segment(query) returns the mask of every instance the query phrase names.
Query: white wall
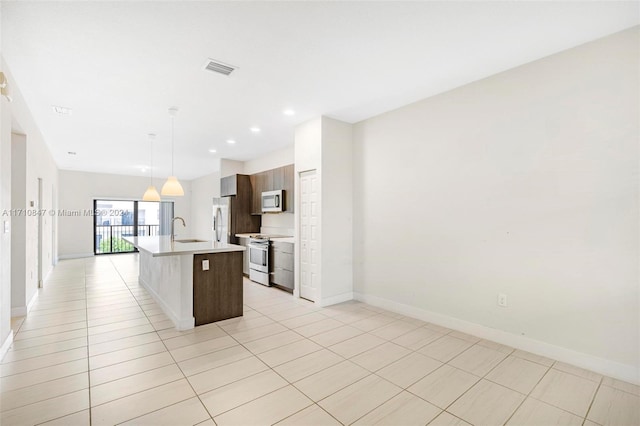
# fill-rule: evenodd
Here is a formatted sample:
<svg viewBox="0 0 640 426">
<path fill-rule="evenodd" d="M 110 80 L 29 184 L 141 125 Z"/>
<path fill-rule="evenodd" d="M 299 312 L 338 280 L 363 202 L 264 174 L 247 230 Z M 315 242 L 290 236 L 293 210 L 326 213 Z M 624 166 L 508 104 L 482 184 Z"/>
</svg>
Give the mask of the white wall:
<svg viewBox="0 0 640 426">
<path fill-rule="evenodd" d="M 212 216 L 213 212 L 212 203 L 212 199 L 220 197 L 220 172 L 218 171 L 191 181 L 191 207 L 192 235 L 194 238 L 212 240 L 213 236 L 212 225 L 213 227 Z"/>
<path fill-rule="evenodd" d="M 231 160 L 227 159 L 220 159 L 220 174 L 221 178 L 237 174 L 244 174 L 244 163 L 240 161 Z"/>
<path fill-rule="evenodd" d="M 249 175 L 293 164 L 295 160 L 294 145 L 289 146 L 289 147 L 269 153 L 257 159 L 244 161 L 243 173 Z"/>
<path fill-rule="evenodd" d="M 59 174 L 60 192 L 58 209 L 65 210 L 81 211 L 87 209 L 93 209 L 93 198 L 140 200 L 149 183 L 149 177 L 129 176 L 61 170 Z M 59 258 L 67 258 L 89 256 L 93 255 L 93 216 L 59 216 Z M 175 233 L 185 236 L 189 236 L 193 229 L 191 225 L 191 182 L 181 180 L 185 195 L 181 197 L 162 197 L 163 201 L 174 201 L 174 215 L 183 217 L 186 222 L 187 226 L 184 230 L 178 225 Z M 154 183 L 157 188 L 161 188 L 164 178 L 154 178 Z"/>
<path fill-rule="evenodd" d="M 317 169 L 320 173 L 322 156 L 322 117 L 318 117 L 301 124 L 295 128 L 295 143 L 294 148 L 296 180 L 300 172 Z"/>
<path fill-rule="evenodd" d="M 355 289 L 364 300 L 426 314 L 499 331 L 505 336 L 518 336 L 546 352 L 575 353 L 574 363 L 638 381 L 639 340 L 638 205 L 639 29 L 635 28 L 552 56 L 356 124 L 354 133 Z M 509 308 L 499 308 L 495 300 L 499 291 L 508 295 Z"/>
<path fill-rule="evenodd" d="M 26 307 L 29 301 L 26 297 L 27 254 L 26 245 L 26 215 L 12 216 L 11 261 L 11 298 L 12 316 L 16 316 L 21 308 L 25 308 L 21 315 L 25 315 Z M 27 167 L 27 140 L 26 135 L 11 133 L 11 140 L 11 204 L 14 209 L 26 209 L 27 205 L 26 197 L 27 193 L 26 173 Z"/>
<path fill-rule="evenodd" d="M 43 282 L 55 263 L 55 226 L 56 222 L 54 193 L 57 179 L 57 169 L 52 158 L 45 149 L 45 156 L 42 150 L 44 143 L 38 131 L 33 130 L 29 135 L 12 133 L 12 155 L 11 162 L 12 184 L 12 209 L 26 212 L 12 217 L 12 234 L 11 238 L 12 264 L 11 268 L 12 284 L 12 316 L 26 315 L 28 307 L 37 295 L 38 287 L 38 261 L 42 262 L 42 276 Z M 41 256 L 38 260 L 39 235 L 38 237 L 39 216 L 30 213 L 41 211 L 45 213 L 41 218 L 42 238 Z M 39 179 L 42 179 L 42 204 L 39 206 Z M 32 124 L 31 129 L 36 127 Z"/>
<path fill-rule="evenodd" d="M 42 278 L 45 279 L 53 268 L 56 261 L 57 233 L 57 217 L 49 215 L 54 209 L 56 201 L 55 199 L 58 186 L 58 169 L 41 133 L 26 104 L 17 86 L 12 83 L 11 94 L 13 100 L 10 104 L 11 120 L 19 126 L 19 132 L 26 135 L 26 192 L 25 197 L 26 205 L 11 207 L 16 208 L 36 209 L 47 212 L 42 218 L 42 243 L 40 255 L 42 262 Z M 38 217 L 34 215 L 27 215 L 24 235 L 12 234 L 12 238 L 25 238 L 26 257 L 25 268 L 26 296 L 27 304 L 37 294 L 38 282 Z M 38 179 L 42 179 L 42 204 L 38 206 Z M 25 162 L 11 165 L 18 168 L 25 167 Z M 14 81 L 6 64 L 4 64 L 5 72 L 9 72 L 10 81 Z M 35 207 L 30 207 L 32 201 Z"/>
<path fill-rule="evenodd" d="M 5 222 L 11 226 L 11 217 L 3 215 L 0 219 L 0 356 L 3 356 L 12 341 L 13 335 L 11 328 L 11 233 L 4 233 Z M 0 211 L 11 210 L 11 115 L 8 102 L 4 97 L 0 96 Z"/>
</svg>

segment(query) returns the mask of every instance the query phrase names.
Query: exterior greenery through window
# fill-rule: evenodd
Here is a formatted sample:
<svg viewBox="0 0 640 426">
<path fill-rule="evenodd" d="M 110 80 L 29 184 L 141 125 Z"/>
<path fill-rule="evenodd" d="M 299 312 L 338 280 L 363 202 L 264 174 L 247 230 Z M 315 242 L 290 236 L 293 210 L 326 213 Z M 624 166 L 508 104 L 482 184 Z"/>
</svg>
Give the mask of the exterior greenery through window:
<svg viewBox="0 0 640 426">
<path fill-rule="evenodd" d="M 124 237 L 135 236 L 149 236 L 160 235 L 160 228 L 162 212 L 166 210 L 161 208 L 161 202 L 152 202 L 96 199 L 94 203 L 94 254 L 101 254 L 134 252 L 135 248 L 124 240 Z M 172 202 L 171 204 L 171 216 L 173 216 Z"/>
</svg>

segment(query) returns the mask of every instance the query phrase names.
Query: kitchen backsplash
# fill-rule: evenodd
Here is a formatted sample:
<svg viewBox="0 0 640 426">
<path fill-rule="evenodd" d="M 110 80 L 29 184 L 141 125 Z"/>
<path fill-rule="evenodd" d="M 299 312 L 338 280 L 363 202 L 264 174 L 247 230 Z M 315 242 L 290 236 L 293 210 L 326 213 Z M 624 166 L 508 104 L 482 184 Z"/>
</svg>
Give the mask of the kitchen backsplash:
<svg viewBox="0 0 640 426">
<path fill-rule="evenodd" d="M 278 214 L 262 214 L 262 224 L 260 232 L 264 234 L 268 234 L 287 235 L 294 236 L 294 227 L 295 229 L 294 215 L 287 213 L 282 213 Z"/>
</svg>

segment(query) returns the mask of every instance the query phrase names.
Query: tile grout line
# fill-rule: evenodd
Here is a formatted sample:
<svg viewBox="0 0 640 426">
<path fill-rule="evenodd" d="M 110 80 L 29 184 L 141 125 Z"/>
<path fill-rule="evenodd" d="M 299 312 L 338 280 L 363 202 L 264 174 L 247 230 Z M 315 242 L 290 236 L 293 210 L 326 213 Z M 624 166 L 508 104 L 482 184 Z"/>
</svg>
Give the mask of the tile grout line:
<svg viewBox="0 0 640 426">
<path fill-rule="evenodd" d="M 473 344 L 468 348 L 464 350 L 460 353 L 455 356 L 448 361 L 444 363 L 443 362 L 443 366 L 445 364 L 449 365 L 448 363 L 452 360 L 454 359 L 462 353 L 463 353 L 470 349 L 474 346 L 480 346 L 484 348 L 493 350 L 504 354 L 504 358 L 497 364 L 487 372 L 484 376 L 478 378 L 480 379 L 473 385 L 468 389 L 470 389 L 471 388 L 481 380 L 484 379 L 493 383 L 495 383 L 486 378 L 487 375 L 501 364 L 504 360 L 513 355 L 516 358 L 521 359 L 526 361 L 526 359 L 512 354 L 516 353 L 515 352 L 515 349 L 511 348 L 510 352 L 507 353 L 507 352 L 500 351 L 493 348 L 488 347 L 479 344 L 482 340 L 483 339 L 479 339 L 478 341 Z M 435 340 L 422 346 L 418 349 L 406 348 L 408 349 L 415 353 L 419 351 L 419 349 L 423 348 L 423 347 L 428 345 L 434 342 Z M 551 366 L 545 365 L 543 365 L 539 363 L 534 361 L 529 361 L 538 365 L 542 365 L 542 366 L 546 367 L 547 371 L 545 372 L 545 376 L 546 374 L 551 368 Z M 394 339 L 388 340 L 386 341 L 388 342 L 392 342 L 393 344 L 393 340 L 397 339 L 397 338 L 402 336 L 402 335 L 410 333 L 410 332 L 414 330 L 410 330 L 400 336 L 395 337 Z M 442 336 L 441 336 L 437 339 L 435 339 L 438 340 L 443 337 L 445 337 L 443 336 L 449 334 L 453 331 L 451 330 L 447 333 L 446 333 Z M 504 386 L 497 383 L 495 384 L 502 387 L 504 387 Z M 331 351 L 332 350 L 327 347 L 324 347 L 327 349 Z M 510 390 L 513 391 L 512 389 L 505 387 L 505 388 Z M 349 325 L 351 324 L 345 323 L 345 325 Z M 515 413 L 519 407 L 513 412 Z M 353 356 L 357 356 L 359 354 L 357 354 Z M 376 373 L 374 372 L 370 372 L 374 374 Z M 540 380 L 542 380 L 543 375 Z M 421 377 L 418 381 L 422 379 Z M 395 360 L 397 361 L 393 361 L 396 362 L 399 360 Z M 420 327 L 416 327 L 416 329 L 418 328 Z M 312 339 L 306 338 L 310 340 Z M 526 401 L 526 397 L 525 395 L 525 399 Z M 422 327 L 426 327 L 426 324 L 425 326 Z M 375 336 L 377 337 L 379 337 L 380 336 Z M 431 374 L 432 372 L 428 373 Z M 515 391 L 518 393 L 520 392 Z M 531 392 L 530 390 L 529 395 Z M 390 364 L 394 363 L 393 362 L 391 363 Z M 328 317 L 331 318 L 333 317 Z M 339 321 L 341 320 L 336 320 Z M 278 322 L 280 321 L 275 321 Z M 363 331 L 365 330 L 360 330 Z M 436 330 L 431 330 L 434 331 Z M 369 332 L 364 332 L 367 333 Z M 373 349 L 375 348 L 370 348 Z M 406 355 L 407 356 L 410 354 Z M 377 370 L 378 371 L 381 369 Z M 335 319 L 334 317 L 333 319 Z M 293 331 L 295 331 L 294 329 Z M 320 332 L 319 334 L 321 334 Z M 369 334 L 371 334 L 370 332 Z M 372 335 L 374 336 L 376 335 Z M 349 340 L 348 338 L 347 340 Z M 402 346 L 401 344 L 400 346 Z M 364 352 L 366 352 L 365 350 Z M 351 358 L 353 358 L 352 356 Z M 439 366 L 438 368 L 440 368 Z M 534 387 L 535 389 L 535 386 Z M 512 414 L 513 416 L 513 413 Z"/>
<path fill-rule="evenodd" d="M 85 300 L 85 313 L 87 320 L 86 336 L 87 342 L 86 350 L 87 352 L 87 372 L 88 394 L 88 399 L 89 421 L 89 425 L 92 425 L 93 421 L 92 416 L 91 391 L 91 369 L 90 362 L 89 343 L 88 320 L 88 313 L 89 309 L 88 304 Z M 84 280 L 85 298 L 87 293 L 86 270 L 86 261 L 83 261 Z"/>
<path fill-rule="evenodd" d="M 445 410 L 442 410 L 437 416 L 428 423 L 427 422 L 427 426 L 432 424 L 438 417 L 444 413 L 448 414 L 453 417 L 465 423 L 467 423 L 471 426 L 475 426 L 463 419 Z"/>
<path fill-rule="evenodd" d="M 587 410 L 585 413 L 583 420 L 583 426 L 585 422 L 586 423 L 589 414 L 602 385 L 603 381 L 604 381 L 604 377 L 602 377 L 599 382 L 595 392 L 594 393 Z"/>
<path fill-rule="evenodd" d="M 369 374 L 366 376 L 359 379 L 354 382 L 349 384 L 342 388 L 338 389 L 330 394 L 321 399 L 320 401 L 316 402 L 303 392 L 303 391 L 296 387 L 295 383 L 290 382 L 285 378 L 283 377 L 284 380 L 288 382 L 291 386 L 295 387 L 296 389 L 304 394 L 311 400 L 315 402 L 313 403 L 325 411 L 318 403 L 319 402 L 333 395 L 354 384 L 359 382 L 372 375 L 376 376 L 378 379 L 383 380 L 392 384 L 397 387 L 401 388 L 401 390 L 398 394 L 394 394 L 392 397 L 387 400 L 383 401 L 385 403 L 389 400 L 395 397 L 399 394 L 406 390 L 406 389 L 407 388 L 403 389 L 392 382 L 390 382 L 386 379 L 376 374 L 377 371 L 380 371 L 382 368 L 379 369 L 375 372 L 372 372 L 364 368 Z M 390 340 L 375 335 L 367 331 L 362 330 L 355 327 L 353 327 L 362 332 L 356 336 L 351 337 L 341 341 L 333 343 L 330 346 L 344 342 L 353 338 L 361 336 L 366 334 L 375 337 L 382 339 L 384 341 L 378 345 L 372 348 L 368 349 L 369 350 L 375 349 L 376 348 L 386 343 L 392 342 L 392 340 L 397 339 L 397 338 L 416 330 L 422 327 L 418 326 L 411 330 L 406 331 L 406 332 L 401 334 L 401 335 L 394 337 L 394 339 Z M 317 352 L 323 349 L 325 349 L 335 354 L 344 360 L 340 362 L 342 362 L 347 361 L 354 365 L 359 366 L 357 367 L 363 368 L 349 359 L 354 357 L 346 358 L 345 357 L 331 350 L 329 346 L 327 346 L 319 345 L 323 348 L 314 352 Z M 409 353 L 394 361 L 388 364 L 387 366 L 399 361 L 399 360 L 403 359 L 407 357 L 413 353 L 417 353 L 417 351 L 410 348 L 406 348 L 400 345 L 398 345 L 404 348 L 409 350 Z M 327 367 L 324 369 L 317 372 L 313 373 L 308 376 L 305 376 L 305 378 L 317 374 L 332 367 L 334 365 Z M 391 323 L 385 325 L 383 328 L 392 324 L 393 324 L 403 320 L 401 319 L 396 319 L 396 321 L 392 321 Z M 302 336 L 305 339 L 313 342 L 317 344 L 319 344 L 317 342 L 313 341 L 310 337 Z M 293 360 L 299 359 L 310 354 L 306 354 L 304 355 L 289 361 L 286 361 L 288 362 L 295 361 Z M 344 326 L 351 326 L 350 324 L 346 323 L 342 323 L 344 325 L 335 328 L 338 328 Z M 336 329 L 330 329 L 332 330 L 327 330 L 319 333 L 317 334 L 316 335 L 331 331 Z M 373 409 L 363 415 L 363 416 L 368 414 L 370 412 L 378 408 L 379 407 L 374 407 Z M 270 317 L 269 318 L 277 323 L 281 322 Z M 255 354 L 247 348 L 245 346 L 245 350 L 246 349 L 256 356 L 258 355 L 256 354 Z M 450 330 L 449 333 L 444 334 L 439 338 L 443 337 L 451 332 Z M 263 315 L 268 317 L 268 314 L 261 314 Z M 295 332 L 295 330 L 293 329 L 288 329 L 290 330 Z M 332 317 L 327 317 L 332 319 L 336 319 Z M 259 340 L 260 338 L 256 339 L 251 341 Z M 360 354 L 360 353 L 353 355 L 356 356 Z M 303 380 L 304 378 L 302 378 L 297 381 Z M 343 321 L 337 320 L 336 321 L 342 322 Z M 284 363 L 278 365 L 282 365 L 286 363 L 286 362 Z M 418 381 L 422 379 L 423 377 L 419 379 L 418 380 Z M 268 336 L 263 337 L 266 338 L 270 336 Z M 409 385 L 409 386 L 413 385 L 413 383 Z M 362 353 L 366 352 L 367 351 L 363 351 Z M 245 343 L 249 343 L 250 341 L 249 342 L 245 342 Z M 420 354 L 424 356 L 426 355 Z M 441 361 L 435 360 L 439 362 Z M 240 344 L 243 346 L 245 345 Z M 437 367 L 440 368 L 441 366 Z M 276 374 L 278 374 L 277 371 Z M 291 317 L 294 318 L 296 317 Z M 290 319 L 292 318 L 287 318 Z M 436 339 L 437 340 L 440 338 Z M 305 409 L 307 408 L 306 406 Z"/>
<path fill-rule="evenodd" d="M 216 417 L 240 407 L 268 395 L 278 391 L 288 386 L 292 386 L 293 387 L 304 395 L 314 404 L 316 404 L 314 400 L 310 398 L 296 387 L 284 377 L 276 371 L 270 366 L 249 349 L 241 343 L 231 335 L 225 330 L 220 327 L 224 332 L 241 346 L 255 357 L 259 361 L 266 366 L 268 370 L 263 370 L 266 371 L 270 370 L 283 380 L 287 385 L 278 388 L 258 397 L 246 402 L 239 405 L 228 410 L 218 414 Z M 237 382 L 262 373 L 263 372 L 259 372 L 243 378 L 224 385 L 220 387 L 216 388 L 217 389 L 228 385 L 232 383 L 236 383 Z M 212 392 L 215 388 L 206 392 L 205 393 Z M 306 355 L 301 356 L 295 359 L 301 358 Z M 215 424 L 215 420 L 213 420 L 213 416 L 210 415 Z M 279 422 L 285 419 L 279 419 L 278 422 Z M 304 409 L 308 408 L 308 406 L 303 408 Z M 314 352 L 318 352 L 320 349 Z M 302 411 L 301 409 L 297 412 Z M 249 343 L 248 341 L 244 343 Z"/>
<path fill-rule="evenodd" d="M 225 330 L 221 327 L 218 327 L 224 331 L 230 337 L 234 340 L 241 346 L 267 367 L 267 368 L 280 377 L 288 384 L 265 394 L 244 403 L 239 405 L 217 415 L 218 416 L 247 404 L 263 397 L 267 395 L 271 394 L 288 386 L 291 386 L 310 400 L 312 403 L 311 405 L 307 406 L 300 410 L 282 419 L 278 420 L 278 423 L 285 419 L 313 405 L 317 406 L 321 409 L 326 412 L 319 404 L 301 390 L 295 386 L 295 384 L 291 382 L 284 377 L 280 374 L 272 367 L 267 364 L 254 353 L 231 335 Z M 301 356 L 293 359 L 287 362 L 290 362 L 308 355 L 312 353 L 318 352 L 326 348 L 321 345 L 318 345 L 322 347 L 316 351 Z M 232 382 L 218 388 L 217 389 L 228 385 L 228 384 L 235 383 L 239 381 L 256 375 L 262 373 L 260 372 Z M 279 324 L 280 322 L 269 317 L 265 314 L 261 314 L 265 316 Z M 312 341 L 303 335 L 302 338 L 308 340 Z M 291 331 L 294 331 L 287 327 L 283 325 L 283 326 Z M 327 412 L 331 417 L 335 419 L 335 417 Z M 215 388 L 211 390 L 207 391 L 208 392 L 215 390 Z M 343 357 L 344 361 L 349 361 Z M 261 339 L 260 338 L 253 340 L 253 341 Z M 246 305 L 252 309 L 250 305 Z M 328 367 L 320 371 L 328 369 Z M 341 423 L 338 419 L 335 420 Z M 285 364 L 286 363 L 278 364 L 280 365 Z M 250 341 L 244 343 L 250 343 Z M 312 374 L 308 376 L 310 376 L 317 373 Z M 268 335 L 264 337 L 269 337 Z M 212 418 L 213 421 L 213 415 Z M 300 333 L 295 333 L 298 334 Z M 268 370 L 263 370 L 266 371 Z M 337 392 L 340 390 L 336 391 Z M 214 422 L 215 424 L 215 419 Z"/>
<path fill-rule="evenodd" d="M 69 374 L 69 375 L 41 382 L 26 386 L 13 389 L 9 392 L 17 391 L 42 384 L 62 379 L 76 375 L 82 374 L 84 373 L 76 373 L 74 374 Z M 23 374 L 47 368 L 53 367 L 67 363 L 81 360 L 83 358 L 79 358 L 79 359 L 62 362 L 63 363 L 54 364 L 9 375 L 3 377 L 11 377 L 19 374 Z M 26 407 L 33 404 L 41 403 L 41 402 L 67 395 L 73 393 L 82 391 L 83 389 L 73 391 L 64 393 L 50 398 L 46 398 L 39 401 L 34 402 L 17 407 L 15 407 L 8 411 L 12 410 Z M 78 349 L 79 349 L 83 346 L 79 346 L 81 347 L 58 351 L 56 351 L 48 354 L 44 354 L 15 361 L 11 362 L 18 362 L 27 360 L 41 356 L 46 356 Z M 26 315 L 17 330 L 16 335 L 20 331 L 22 326 L 26 320 L 28 315 Z M 31 348 L 25 348 L 21 350 L 27 350 Z M 88 344 L 87 349 L 88 351 Z M 88 375 L 88 368 L 87 373 Z"/>
<path fill-rule="evenodd" d="M 278 324 L 284 327 L 285 330 L 275 334 L 257 338 L 243 343 L 241 343 L 232 336 L 230 332 L 220 326 L 217 328 L 221 330 L 241 347 L 245 349 L 250 354 L 266 366 L 266 368 L 271 370 L 275 373 L 291 386 L 296 389 L 303 394 L 305 392 L 300 391 L 295 385 L 278 373 L 275 369 L 276 368 L 287 363 L 292 362 L 316 352 L 326 349 L 330 352 L 335 354 L 343 360 L 339 362 L 349 361 L 352 364 L 357 365 L 362 368 L 362 367 L 352 361 L 352 359 L 362 354 L 375 349 L 387 343 L 391 343 L 397 345 L 399 345 L 393 341 L 399 338 L 416 330 L 423 328 L 427 328 L 432 331 L 436 331 L 429 328 L 427 323 L 421 326 L 419 324 L 416 328 L 407 331 L 391 339 L 384 337 L 377 336 L 369 331 L 366 331 L 352 325 L 354 320 L 356 322 L 360 321 L 364 321 L 373 317 L 377 315 L 385 315 L 385 312 L 379 312 L 371 310 L 374 314 L 358 320 L 358 314 L 350 315 L 351 311 L 347 309 L 332 316 L 325 315 L 319 310 L 315 310 L 310 312 L 302 313 L 299 315 L 295 315 L 292 317 L 281 320 L 277 320 L 271 317 L 267 314 L 265 314 L 258 310 L 253 308 L 250 304 L 244 305 L 250 310 L 254 311 L 260 315 L 258 318 L 262 317 L 267 318 L 275 324 Z M 282 321 L 294 320 L 305 315 L 309 315 L 313 313 L 317 313 L 326 316 L 327 319 L 332 319 L 343 324 L 338 327 L 346 326 L 353 327 L 362 332 L 356 336 L 345 339 L 338 342 L 333 343 L 328 346 L 321 345 L 311 339 L 312 336 L 304 336 L 297 332 L 295 328 L 282 324 Z M 529 398 L 536 400 L 538 399 L 530 396 L 536 388 L 544 378 L 548 375 L 551 370 L 557 371 L 577 377 L 585 379 L 586 378 L 575 373 L 568 372 L 554 368 L 558 361 L 554 361 L 550 366 L 542 364 L 536 361 L 526 359 L 526 358 L 515 355 L 516 351 L 512 348 L 510 353 L 499 351 L 506 355 L 499 362 L 486 373 L 477 381 L 472 385 L 461 395 L 453 402 L 447 406 L 448 407 L 435 417 L 437 418 L 442 412 L 444 412 L 452 406 L 457 401 L 471 389 L 475 387 L 480 381 L 485 380 L 489 382 L 513 391 L 515 390 L 495 382 L 494 382 L 486 377 L 497 368 L 507 359 L 512 356 L 516 358 L 524 360 L 535 363 L 535 364 L 544 366 L 546 369 L 545 373 L 542 375 L 538 381 L 533 387 L 525 396 L 521 403 L 514 410 L 506 421 L 508 422 L 515 414 L 520 408 L 525 401 Z M 320 347 L 315 351 L 302 355 L 298 356 L 295 358 L 279 364 L 272 367 L 264 362 L 260 357 L 260 355 L 269 351 L 278 349 L 290 344 L 293 344 L 297 342 L 303 342 L 304 340 L 315 343 Z M 330 346 L 334 346 L 360 336 L 364 336 L 365 334 L 382 339 L 383 342 L 372 347 L 364 351 L 356 353 L 348 358 L 346 358 L 330 349 Z M 159 330 L 155 329 L 155 325 L 150 321 L 150 315 L 142 308 L 141 301 L 147 306 L 150 306 L 151 304 L 145 302 L 153 299 L 144 298 L 144 295 L 140 294 L 134 293 L 128 283 L 124 279 L 121 272 L 115 264 L 112 259 L 109 259 L 111 264 L 115 269 L 119 276 L 121 281 L 123 281 L 128 291 L 133 297 L 138 308 L 142 309 L 142 313 L 149 323 L 154 330 L 154 331 L 148 333 L 155 332 L 157 336 L 163 344 L 163 346 L 170 356 L 174 364 L 178 367 L 182 374 L 183 378 L 187 379 L 187 382 L 191 385 L 188 378 L 184 372 L 180 367 L 178 363 L 173 356 L 167 346 L 166 341 L 172 338 L 177 338 L 181 335 L 177 335 L 170 338 L 165 339 L 160 336 L 160 331 L 164 331 L 166 329 Z M 259 353 L 248 350 L 245 344 L 272 336 L 277 334 L 286 332 L 287 330 L 292 331 L 301 337 L 302 339 L 282 345 L 276 347 Z M 399 346 L 409 351 L 408 353 L 380 368 L 375 371 L 371 371 L 366 368 L 368 374 L 364 377 L 328 395 L 321 400 L 319 402 L 339 392 L 345 388 L 350 386 L 363 380 L 371 375 L 376 376 L 379 380 L 389 381 L 383 377 L 379 376 L 378 373 L 383 369 L 394 363 L 398 362 L 407 357 L 413 353 L 417 353 L 426 357 L 431 358 L 427 355 L 423 354 L 419 351 L 425 347 L 441 339 L 446 335 L 452 334 L 451 333 L 456 330 L 449 330 L 449 331 L 436 339 L 423 345 L 416 349 L 402 345 Z M 452 367 L 449 363 L 464 353 L 470 350 L 475 346 L 481 346 L 488 349 L 497 350 L 493 348 L 488 348 L 479 344 L 483 340 L 479 340 L 456 355 L 447 361 L 443 363 L 438 360 L 435 361 L 441 362 L 441 365 L 427 374 L 413 382 L 406 387 L 400 386 L 398 387 L 402 389 L 399 394 L 395 394 L 390 398 L 386 400 L 381 404 L 379 404 L 371 410 L 359 417 L 359 419 L 367 415 L 372 411 L 377 409 L 404 391 L 405 391 L 413 395 L 416 395 L 407 390 L 407 389 L 418 381 L 419 381 L 436 371 L 446 364 Z M 583 418 L 583 424 L 586 423 L 587 416 L 591 410 L 598 393 L 603 385 L 605 377 L 601 376 L 595 391 L 591 399 L 590 404 L 584 417 Z M 82 264 L 85 269 L 85 311 L 87 314 L 85 321 L 85 329 L 88 330 L 88 309 L 89 311 L 88 302 L 88 291 L 86 280 L 86 272 L 87 264 L 86 263 Z M 229 410 L 225 411 L 225 413 L 229 411 L 243 406 L 244 405 L 266 396 L 272 393 L 282 389 L 287 386 L 283 386 L 273 391 L 267 393 L 257 398 L 255 398 Z M 312 402 L 312 404 L 278 421 L 281 421 L 294 415 L 301 411 L 309 408 L 315 406 L 322 410 L 326 412 L 318 403 L 309 398 Z M 406 321 L 402 318 L 398 318 L 392 317 L 396 319 L 389 324 L 385 324 L 382 328 L 388 327 L 399 322 L 399 321 L 403 321 L 409 324 L 416 324 L 411 322 Z M 200 402 L 203 406 L 213 421 L 213 418 L 206 407 L 193 387 L 192 385 L 191 388 L 196 396 L 198 397 Z M 274 304 L 262 306 L 261 309 L 269 310 L 269 307 L 274 305 L 285 304 L 285 302 L 278 303 L 275 297 L 273 300 Z M 88 332 L 85 337 L 87 342 L 87 365 L 89 360 L 89 337 Z M 329 366 L 317 372 L 305 377 L 308 377 L 314 374 L 317 374 L 332 367 L 333 366 Z M 270 314 L 272 315 L 276 315 L 276 317 L 281 316 L 277 314 L 284 312 L 284 311 L 279 310 Z M 114 306 L 118 303 L 111 305 L 99 305 L 95 308 L 101 309 L 103 306 Z M 133 335 L 122 338 L 114 339 L 113 341 L 124 339 L 128 337 L 140 336 L 138 335 Z M 204 371 L 208 371 L 231 363 L 220 365 Z M 214 353 L 228 348 L 221 348 L 220 349 L 209 353 Z M 559 407 L 556 407 L 564 412 L 570 413 L 570 414 L 575 415 Z M 88 365 L 87 372 L 90 381 L 90 370 Z M 349 317 L 353 318 L 352 319 L 352 323 L 346 322 Z M 55 310 L 56 303 L 51 305 L 51 309 Z M 24 320 L 20 325 L 18 329 L 21 331 L 20 328 L 24 326 Z M 180 401 L 173 404 L 167 405 L 168 407 L 184 401 Z M 333 329 L 318 333 L 319 334 L 329 332 Z M 634 393 L 621 390 L 623 392 L 635 395 Z M 88 409 L 91 417 L 91 404 L 89 404 L 90 408 Z M 99 300 L 99 296 L 92 298 L 95 300 Z M 152 412 L 160 410 L 167 407 L 162 407 L 160 409 L 152 411 Z M 64 352 L 67 350 L 62 350 L 64 351 L 52 352 L 55 353 Z M 342 319 L 336 319 L 336 317 L 340 318 L 343 317 L 347 317 Z M 115 332 L 119 332 L 120 330 L 116 328 Z M 41 336 L 34 336 L 33 339 L 40 337 Z M 90 394 L 90 387 L 91 387 L 89 382 L 89 396 Z M 555 407 L 553 404 L 546 403 L 551 406 Z M 140 300 L 138 300 L 137 296 L 141 296 Z M 37 328 L 33 329 L 29 329 L 29 331 L 33 330 L 37 330 Z M 317 320 L 322 322 L 322 318 Z M 36 345 L 32 347 L 37 347 L 41 345 Z M 522 395 L 519 391 L 514 391 L 518 393 Z M 251 327 L 246 330 L 250 330 L 253 328 Z M 74 339 L 73 338 L 65 340 L 65 341 Z M 49 314 L 55 316 L 55 313 Z M 44 357 L 49 354 L 43 354 Z M 196 355 L 194 358 L 202 355 Z M 208 339 L 204 341 L 212 340 L 213 339 Z M 135 345 L 134 347 L 141 346 L 139 345 Z M 193 345 L 200 343 L 199 341 Z M 330 413 L 326 413 L 332 417 Z M 590 381 L 595 383 L 595 381 L 591 380 Z M 415 396 L 421 399 L 423 399 L 418 396 Z M 140 335 L 148 334 L 146 333 L 144 333 Z M 46 368 L 50 366 L 48 366 L 41 368 Z M 309 323 L 312 324 L 316 321 Z M 235 360 L 230 363 L 236 362 Z M 159 323 L 161 321 L 155 321 Z M 59 324 L 61 326 L 65 324 Z M 372 329 L 376 331 L 376 328 Z M 184 346 L 190 346 L 189 344 Z M 73 349 L 67 349 L 72 351 Z M 112 351 L 104 353 L 110 353 Z M 31 358 L 25 358 L 26 360 Z M 53 365 L 59 365 L 58 363 Z M 28 340 L 26 339 L 20 339 L 23 340 Z M 26 349 L 31 349 L 29 348 L 23 348 Z M 231 383 L 238 382 L 235 381 Z M 616 389 L 618 387 L 613 387 Z M 108 331 L 104 333 L 108 333 Z M 440 333 L 442 331 L 438 331 Z M 18 360 L 17 362 L 22 360 Z M 452 414 L 448 412 L 448 410 L 447 413 Z"/>
<path fill-rule="evenodd" d="M 515 414 L 521 407 L 528 398 L 531 398 L 537 400 L 537 399 L 531 396 L 532 393 L 552 369 L 552 368 L 555 363 L 555 362 L 549 366 L 545 372 L 531 389 L 525 396 L 525 397 L 521 402 L 506 420 L 504 424 L 508 423 Z M 558 408 L 560 407 L 555 407 Z"/>
<path fill-rule="evenodd" d="M 215 422 L 208 409 L 201 399 L 199 394 L 196 392 L 188 378 L 178 363 L 169 349 L 166 345 L 165 341 L 160 337 L 157 329 L 155 332 L 160 341 L 163 345 L 176 366 L 184 378 L 169 383 L 173 383 L 180 380 L 185 380 L 209 416 L 211 420 Z M 125 422 L 144 416 L 163 409 L 176 404 L 180 403 L 192 398 L 191 397 L 172 404 L 147 413 L 145 413 L 132 419 L 125 420 Z M 127 288 L 134 298 L 147 319 L 148 321 L 148 316 L 133 294 L 130 288 L 124 279 L 123 280 Z M 122 279 L 122 277 L 116 266 L 116 270 Z M 155 329 L 155 327 L 151 326 Z"/>
<path fill-rule="evenodd" d="M 558 406 L 553 403 L 546 401 L 540 399 L 532 396 L 527 396 L 529 397 L 543 403 L 580 418 L 586 419 L 587 414 L 584 416 L 579 415 L 564 408 Z M 545 374 L 546 375 L 553 370 L 562 373 L 567 374 L 593 383 L 597 383 L 596 382 L 577 375 L 553 368 L 553 366 L 559 361 L 554 361 L 554 363 L 550 366 L 548 370 Z M 600 387 L 600 384 L 603 379 L 601 379 L 597 387 L 593 397 L 592 403 L 595 398 Z M 536 386 L 542 381 L 542 377 L 536 385 Z M 530 393 L 534 392 L 532 390 Z"/>
</svg>

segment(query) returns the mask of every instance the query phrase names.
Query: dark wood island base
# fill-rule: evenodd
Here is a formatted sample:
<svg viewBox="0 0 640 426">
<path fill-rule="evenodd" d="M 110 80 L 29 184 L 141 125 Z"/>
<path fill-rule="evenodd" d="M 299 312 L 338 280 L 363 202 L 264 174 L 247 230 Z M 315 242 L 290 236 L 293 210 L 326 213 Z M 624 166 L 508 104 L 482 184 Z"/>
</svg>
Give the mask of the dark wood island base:
<svg viewBox="0 0 640 426">
<path fill-rule="evenodd" d="M 194 254 L 193 259 L 193 313 L 195 320 L 195 326 L 202 325 L 243 315 L 243 276 L 242 272 L 243 262 L 242 251 L 199 254 Z M 205 260 L 209 260 L 209 270 L 203 270 L 203 264 Z"/>
</svg>

